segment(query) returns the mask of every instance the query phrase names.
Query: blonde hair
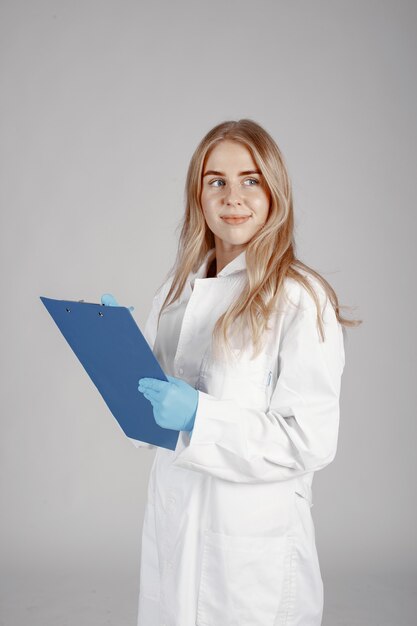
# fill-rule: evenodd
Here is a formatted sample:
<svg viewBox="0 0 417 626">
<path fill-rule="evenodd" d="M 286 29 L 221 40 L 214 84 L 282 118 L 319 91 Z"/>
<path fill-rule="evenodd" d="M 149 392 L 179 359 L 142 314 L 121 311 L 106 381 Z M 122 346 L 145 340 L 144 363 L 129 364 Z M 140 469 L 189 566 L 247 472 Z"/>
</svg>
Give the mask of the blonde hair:
<svg viewBox="0 0 417 626">
<path fill-rule="evenodd" d="M 284 280 L 287 276 L 300 283 L 308 290 L 315 302 L 317 310 L 317 322 L 322 340 L 325 341 L 322 314 L 319 299 L 304 272 L 312 274 L 322 286 L 334 309 L 338 322 L 344 326 L 358 326 L 363 320 L 352 320 L 342 317 L 339 309 L 348 307 L 340 305 L 334 289 L 320 274 L 295 257 L 293 200 L 291 183 L 283 156 L 275 141 L 260 125 L 250 119 L 242 119 L 238 121 L 226 121 L 217 125 L 206 134 L 195 150 L 189 165 L 185 188 L 185 211 L 183 216 L 176 260 L 168 275 L 173 277 L 170 288 L 164 301 L 160 313 L 180 297 L 190 272 L 196 272 L 210 249 L 215 247 L 214 236 L 206 223 L 201 204 L 202 178 L 204 165 L 213 147 L 223 140 L 233 140 L 248 148 L 270 191 L 271 203 L 268 218 L 263 226 L 246 245 L 247 282 L 239 296 L 216 322 L 213 332 L 213 341 L 216 347 L 223 345 L 230 355 L 228 336 L 229 327 L 239 319 L 242 328 L 250 328 L 255 356 L 261 351 L 261 340 L 271 314 L 280 295 L 285 294 Z"/>
</svg>

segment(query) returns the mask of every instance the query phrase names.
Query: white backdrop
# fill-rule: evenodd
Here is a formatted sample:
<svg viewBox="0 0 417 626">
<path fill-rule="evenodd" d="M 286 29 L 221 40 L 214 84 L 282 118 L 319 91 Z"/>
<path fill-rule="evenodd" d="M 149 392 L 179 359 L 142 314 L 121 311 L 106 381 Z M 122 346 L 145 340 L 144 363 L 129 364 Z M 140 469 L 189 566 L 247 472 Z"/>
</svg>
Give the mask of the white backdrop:
<svg viewBox="0 0 417 626">
<path fill-rule="evenodd" d="M 414 1 L 218 1 L 147 2 L 119 0 L 4 0 L 0 5 L 1 130 L 0 153 L 1 199 L 1 435 L 0 439 L 1 625 L 136 624 L 141 532 L 148 477 L 154 452 L 135 448 L 122 434 L 106 406 L 42 304 L 38 296 L 98 302 L 102 293 L 111 291 L 122 305 L 135 306 L 134 319 L 143 326 L 154 293 L 173 263 L 183 208 L 186 169 L 197 143 L 212 126 L 227 119 L 253 118 L 272 134 L 285 155 L 294 187 L 297 255 L 329 279 L 343 304 L 354 306 L 353 315 L 365 321 L 360 328 L 348 330 L 342 391 L 339 447 L 335 462 L 315 476 L 313 516 L 325 585 L 325 624 L 408 624 L 406 591 L 414 585 L 416 560 L 415 453 L 415 324 L 416 18 Z M 376 622 L 375 596 L 381 613 Z"/>
</svg>

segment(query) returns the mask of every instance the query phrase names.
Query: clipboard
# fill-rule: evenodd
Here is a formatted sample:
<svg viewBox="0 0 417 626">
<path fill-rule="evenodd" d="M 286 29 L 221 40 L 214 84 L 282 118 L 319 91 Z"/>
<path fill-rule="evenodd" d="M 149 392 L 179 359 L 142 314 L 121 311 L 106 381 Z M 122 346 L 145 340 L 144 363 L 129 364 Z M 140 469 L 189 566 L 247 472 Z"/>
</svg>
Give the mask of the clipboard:
<svg viewBox="0 0 417 626">
<path fill-rule="evenodd" d="M 175 451 L 180 431 L 160 427 L 155 420 L 152 405 L 138 390 L 139 378 L 148 377 L 168 381 L 154 354 L 127 307 L 119 306 L 109 306 L 81 301 L 61 300 L 40 296 L 41 300 L 99 392 L 119 425 L 128 438 Z"/>
</svg>

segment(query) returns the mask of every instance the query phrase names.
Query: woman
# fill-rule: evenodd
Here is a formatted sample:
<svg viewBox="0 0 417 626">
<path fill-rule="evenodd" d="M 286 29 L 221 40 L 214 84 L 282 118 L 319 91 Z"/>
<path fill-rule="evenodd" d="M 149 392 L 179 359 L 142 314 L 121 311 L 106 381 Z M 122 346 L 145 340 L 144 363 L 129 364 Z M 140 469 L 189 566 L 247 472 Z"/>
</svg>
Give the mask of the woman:
<svg viewBox="0 0 417 626">
<path fill-rule="evenodd" d="M 296 258 L 293 237 L 294 218 L 291 185 L 282 154 L 271 136 L 253 120 L 245 119 L 218 124 L 202 140 L 191 159 L 186 184 L 186 207 L 176 262 L 166 281 L 156 293 L 144 333 L 169 382 L 146 378 L 140 380 L 138 389 L 152 403 L 154 416 L 159 426 L 181 431 L 175 451 L 157 447 L 151 471 L 143 529 L 138 626 L 320 626 L 323 608 L 323 590 L 311 511 L 313 474 L 333 461 L 337 449 L 340 383 L 345 360 L 342 327 L 361 323 L 341 317 L 336 293 L 323 277 Z M 117 304 L 113 299 L 103 296 L 102 303 Z M 156 447 L 138 441 L 139 446 Z"/>
</svg>

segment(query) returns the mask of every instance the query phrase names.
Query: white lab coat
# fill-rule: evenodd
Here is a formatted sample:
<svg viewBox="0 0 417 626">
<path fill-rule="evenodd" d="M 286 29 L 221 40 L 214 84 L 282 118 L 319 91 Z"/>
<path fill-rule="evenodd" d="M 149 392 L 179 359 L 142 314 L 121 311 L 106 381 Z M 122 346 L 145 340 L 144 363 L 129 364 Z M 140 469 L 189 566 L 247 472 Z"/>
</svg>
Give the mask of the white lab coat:
<svg viewBox="0 0 417 626">
<path fill-rule="evenodd" d="M 215 364 L 209 345 L 214 324 L 243 286 L 246 276 L 245 250 L 232 261 L 214 278 L 206 278 L 206 271 L 215 252 L 212 248 L 196 273 L 190 276 L 180 299 L 164 312 L 157 330 L 157 318 L 172 277 L 157 292 L 143 333 L 166 374 L 181 378 L 199 390 L 199 401 L 192 436 L 182 430 L 175 451 L 157 447 L 151 471 L 142 535 L 138 626 L 318 626 L 322 623 L 323 587 L 315 543 L 315 533 L 311 512 L 313 475 L 332 461 L 336 452 L 339 421 L 339 400 L 341 377 L 345 362 L 343 334 L 330 301 L 326 303 L 324 316 L 325 342 L 321 342 L 316 321 L 316 305 L 305 288 L 292 279 L 285 279 L 287 293 L 296 307 L 283 302 L 270 320 L 265 347 L 257 358 L 251 362 L 247 337 L 233 337 L 233 351 L 241 359 L 232 364 Z M 310 277 L 324 306 L 326 300 L 325 293 L 316 279 Z M 136 446 L 155 447 L 143 442 L 134 442 Z"/>
</svg>

